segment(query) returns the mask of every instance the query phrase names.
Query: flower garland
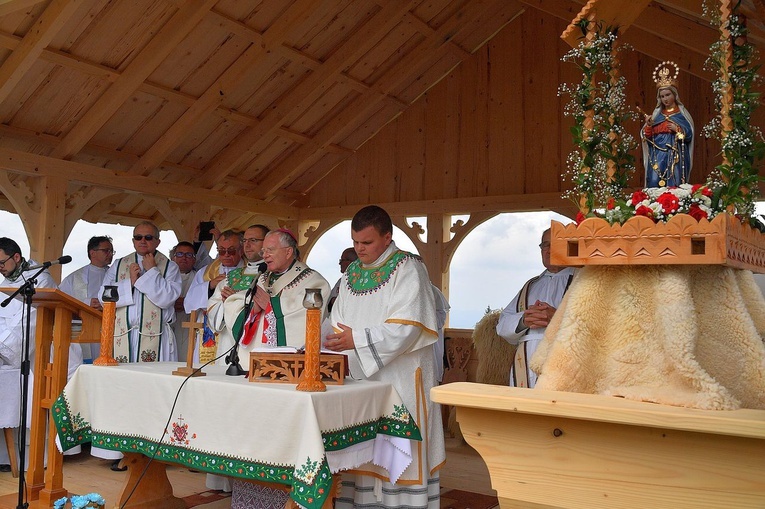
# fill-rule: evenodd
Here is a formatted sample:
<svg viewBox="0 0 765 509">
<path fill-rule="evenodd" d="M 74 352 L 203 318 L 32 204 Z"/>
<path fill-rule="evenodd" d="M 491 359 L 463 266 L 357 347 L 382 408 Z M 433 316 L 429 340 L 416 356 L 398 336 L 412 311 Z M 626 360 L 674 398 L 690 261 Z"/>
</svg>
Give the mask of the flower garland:
<svg viewBox="0 0 765 509">
<path fill-rule="evenodd" d="M 74 495 L 71 497 L 71 509 L 81 509 L 90 507 L 103 509 L 105 506 L 105 500 L 98 493 L 92 493 L 85 495 Z M 54 509 L 65 509 L 67 501 L 70 501 L 67 497 L 63 497 L 54 502 Z"/>
<path fill-rule="evenodd" d="M 698 220 L 704 219 L 711 220 L 720 213 L 726 210 L 720 206 L 720 200 L 716 199 L 714 189 L 706 184 L 682 184 L 676 187 L 645 188 L 635 192 L 625 199 L 610 198 L 607 202 L 604 210 L 594 211 L 593 217 L 601 217 L 611 224 L 622 223 L 635 216 L 642 216 L 647 217 L 655 222 L 667 221 L 678 214 L 688 214 Z M 580 213 L 577 217 L 577 223 L 581 223 L 586 217 Z"/>
<path fill-rule="evenodd" d="M 637 146 L 636 139 L 624 129 L 624 122 L 636 118 L 636 113 L 627 109 L 625 91 L 626 79 L 619 74 L 619 63 L 616 53 L 630 46 L 617 44 L 617 30 L 597 25 L 589 40 L 583 39 L 578 45 L 563 56 L 562 61 L 575 63 L 584 74 L 581 83 L 574 85 L 564 83 L 559 87 L 558 95 L 567 95 L 571 97 L 564 110 L 564 115 L 575 118 L 571 131 L 576 148 L 568 157 L 564 181 L 573 182 L 573 188 L 563 194 L 579 207 L 580 213 L 587 214 L 604 206 L 609 199 L 617 195 L 626 187 L 635 168 L 635 158 L 631 153 Z M 585 37 L 588 33 L 591 21 L 584 19 L 578 23 Z"/>
<path fill-rule="evenodd" d="M 758 55 L 756 48 L 747 39 L 746 18 L 738 13 L 740 1 L 735 2 L 726 23 L 722 21 L 720 11 L 710 0 L 704 0 L 704 14 L 714 23 L 730 33 L 728 40 L 720 40 L 713 44 L 705 68 L 717 72 L 717 77 L 713 84 L 713 89 L 716 93 L 716 106 L 718 111 L 722 111 L 724 95 L 729 91 L 732 98 L 728 113 L 731 121 L 729 126 L 724 125 L 722 114 L 718 114 L 702 129 L 705 137 L 720 140 L 725 160 L 710 177 L 710 182 L 719 187 L 721 200 L 728 211 L 748 220 L 755 228 L 760 226 L 754 215 L 756 202 L 759 196 L 758 184 L 761 179 L 755 163 L 765 157 L 765 141 L 759 128 L 750 123 L 751 116 L 758 106 L 760 94 L 752 89 L 763 80 L 757 73 L 759 66 L 754 63 Z M 731 65 L 727 65 L 726 51 L 729 46 L 732 54 Z"/>
</svg>

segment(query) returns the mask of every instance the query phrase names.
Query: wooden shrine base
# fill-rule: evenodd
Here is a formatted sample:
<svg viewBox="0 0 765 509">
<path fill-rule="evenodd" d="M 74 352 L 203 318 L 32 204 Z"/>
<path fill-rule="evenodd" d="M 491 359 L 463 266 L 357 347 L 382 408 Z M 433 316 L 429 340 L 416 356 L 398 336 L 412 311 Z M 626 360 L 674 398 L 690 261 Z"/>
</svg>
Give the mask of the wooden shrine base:
<svg viewBox="0 0 765 509">
<path fill-rule="evenodd" d="M 479 452 L 487 465 L 502 508 L 629 509 L 640 508 L 707 509 L 762 509 L 765 496 L 765 410 L 707 411 L 631 401 L 614 397 L 496 386 L 462 382 L 433 388 L 430 395 L 435 402 L 457 406 L 457 418 L 466 441 Z"/>
</svg>

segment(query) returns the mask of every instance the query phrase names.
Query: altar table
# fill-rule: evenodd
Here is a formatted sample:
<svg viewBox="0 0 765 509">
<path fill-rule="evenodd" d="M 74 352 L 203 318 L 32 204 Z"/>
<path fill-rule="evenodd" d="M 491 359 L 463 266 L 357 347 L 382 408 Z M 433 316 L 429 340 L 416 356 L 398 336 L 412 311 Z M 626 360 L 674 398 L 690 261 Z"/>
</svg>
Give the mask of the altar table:
<svg viewBox="0 0 765 509">
<path fill-rule="evenodd" d="M 321 507 L 330 492 L 333 473 L 347 469 L 364 470 L 363 465 L 373 461 L 385 467 L 394 483 L 411 461 L 411 440 L 421 440 L 420 431 L 391 384 L 347 379 L 345 385 L 328 386 L 326 392 L 298 392 L 293 384 L 250 383 L 246 378 L 226 376 L 224 366 L 206 366 L 207 376 L 188 379 L 171 375 L 179 363 L 135 363 L 109 367 L 82 365 L 54 404 L 52 412 L 64 450 L 89 440 L 99 447 L 156 457 L 159 461 L 176 463 L 198 470 L 250 480 L 292 485 L 291 499 L 310 509 Z"/>
</svg>

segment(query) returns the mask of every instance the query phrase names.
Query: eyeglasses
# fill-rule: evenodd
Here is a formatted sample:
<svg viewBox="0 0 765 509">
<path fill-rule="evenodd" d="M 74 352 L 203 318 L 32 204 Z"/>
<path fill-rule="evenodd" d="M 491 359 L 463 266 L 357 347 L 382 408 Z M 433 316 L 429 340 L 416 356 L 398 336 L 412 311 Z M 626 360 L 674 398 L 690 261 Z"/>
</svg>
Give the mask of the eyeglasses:
<svg viewBox="0 0 765 509">
<path fill-rule="evenodd" d="M 0 267 L 4 268 L 6 263 L 12 258 L 13 258 L 13 255 L 11 255 L 3 261 L 0 261 Z"/>
<path fill-rule="evenodd" d="M 96 248 L 92 250 L 95 251 L 99 251 L 114 255 L 117 252 L 113 249 L 103 248 Z"/>
<path fill-rule="evenodd" d="M 173 255 L 177 258 L 187 258 L 192 259 L 196 257 L 196 254 L 192 252 L 177 252 Z"/>
<path fill-rule="evenodd" d="M 549 242 L 541 242 L 539 245 L 540 249 L 549 249 L 551 245 L 551 243 Z"/>
<path fill-rule="evenodd" d="M 147 234 L 149 235 L 141 235 L 137 234 L 133 236 L 133 240 L 136 241 L 140 241 L 144 239 L 149 242 L 157 238 L 155 235 Z"/>
<path fill-rule="evenodd" d="M 286 246 L 280 246 L 282 247 L 270 248 L 266 248 L 260 251 L 259 253 L 262 257 L 265 253 L 270 255 L 274 254 L 277 250 L 282 249 L 286 249 L 290 247 Z"/>
<path fill-rule="evenodd" d="M 219 248 L 218 250 L 218 254 L 222 256 L 225 255 L 233 256 L 239 252 L 239 248 L 230 247 L 228 248 Z"/>
<path fill-rule="evenodd" d="M 244 243 L 248 243 L 263 242 L 264 240 L 264 238 L 244 238 L 243 241 Z"/>
</svg>

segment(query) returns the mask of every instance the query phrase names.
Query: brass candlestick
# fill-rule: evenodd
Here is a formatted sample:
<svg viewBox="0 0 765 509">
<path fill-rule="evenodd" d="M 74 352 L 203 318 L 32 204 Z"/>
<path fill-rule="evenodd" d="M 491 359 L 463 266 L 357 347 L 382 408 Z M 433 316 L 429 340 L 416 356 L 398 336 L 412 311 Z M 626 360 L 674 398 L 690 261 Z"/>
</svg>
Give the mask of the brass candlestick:
<svg viewBox="0 0 765 509">
<path fill-rule="evenodd" d="M 100 354 L 93 362 L 94 365 L 103 366 L 115 366 L 119 364 L 113 357 L 113 351 L 114 329 L 116 313 L 116 303 L 119 297 L 117 290 L 117 286 L 105 286 L 102 298 L 103 302 L 102 321 L 101 331 Z"/>
<path fill-rule="evenodd" d="M 320 289 L 306 289 L 306 293 L 303 300 L 303 306 L 307 309 L 306 316 L 306 331 L 304 359 L 304 368 L 296 389 L 300 391 L 311 392 L 322 392 L 326 391 L 326 385 L 321 381 L 320 364 L 321 336 L 321 312 L 323 305 L 323 300 Z"/>
</svg>

